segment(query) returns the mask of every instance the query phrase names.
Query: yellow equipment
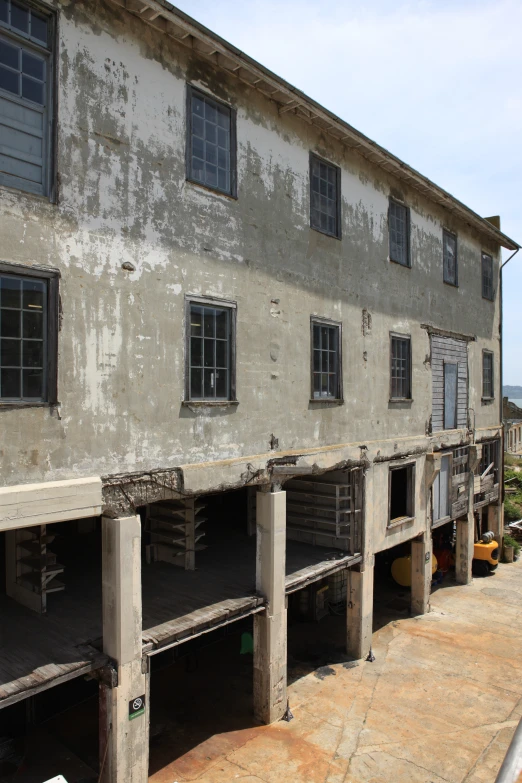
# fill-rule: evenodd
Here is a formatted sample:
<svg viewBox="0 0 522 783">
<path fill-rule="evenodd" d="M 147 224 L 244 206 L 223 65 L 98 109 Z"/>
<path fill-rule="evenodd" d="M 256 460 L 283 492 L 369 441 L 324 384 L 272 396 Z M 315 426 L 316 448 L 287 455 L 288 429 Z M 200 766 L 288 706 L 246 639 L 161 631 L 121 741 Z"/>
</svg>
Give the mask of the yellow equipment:
<svg viewBox="0 0 522 783">
<path fill-rule="evenodd" d="M 411 555 L 396 558 L 393 562 L 391 568 L 391 573 L 394 580 L 400 585 L 404 587 L 411 587 L 412 576 L 411 573 Z M 437 571 L 437 558 L 432 554 L 432 575 Z"/>
<path fill-rule="evenodd" d="M 479 542 L 474 544 L 474 549 L 472 565 L 472 573 L 477 576 L 486 576 L 497 567 L 499 560 L 499 548 L 497 542 L 491 538 L 494 533 L 486 533 Z"/>
</svg>

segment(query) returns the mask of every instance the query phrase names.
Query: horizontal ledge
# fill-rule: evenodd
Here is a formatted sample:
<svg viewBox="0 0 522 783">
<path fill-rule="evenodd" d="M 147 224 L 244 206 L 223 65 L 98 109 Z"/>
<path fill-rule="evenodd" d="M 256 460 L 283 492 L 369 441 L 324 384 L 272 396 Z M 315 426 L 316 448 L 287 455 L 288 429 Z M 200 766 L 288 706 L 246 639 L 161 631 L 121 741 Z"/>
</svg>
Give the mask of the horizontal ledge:
<svg viewBox="0 0 522 783">
<path fill-rule="evenodd" d="M 192 400 L 182 401 L 182 406 L 187 407 L 196 407 L 200 408 L 209 407 L 224 407 L 235 406 L 239 405 L 239 401 L 235 400 L 223 401 L 199 400 L 191 401 Z"/>
<path fill-rule="evenodd" d="M 340 398 L 310 398 L 309 402 L 313 404 L 323 404 L 340 405 L 344 404 L 344 399 Z"/>
<path fill-rule="evenodd" d="M 388 522 L 387 529 L 392 529 L 408 523 L 414 522 L 415 517 L 403 517 Z"/>
</svg>

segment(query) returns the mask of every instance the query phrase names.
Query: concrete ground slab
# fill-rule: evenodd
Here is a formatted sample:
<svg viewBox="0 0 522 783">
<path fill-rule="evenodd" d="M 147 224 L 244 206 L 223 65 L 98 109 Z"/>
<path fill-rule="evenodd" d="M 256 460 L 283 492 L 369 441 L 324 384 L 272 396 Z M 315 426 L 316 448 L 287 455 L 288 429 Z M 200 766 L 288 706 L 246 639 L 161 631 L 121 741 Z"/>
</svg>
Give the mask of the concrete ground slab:
<svg viewBox="0 0 522 783">
<path fill-rule="evenodd" d="M 445 585 L 432 594 L 430 615 L 409 619 L 397 604 L 395 613 L 379 606 L 377 629 L 372 640 L 376 662 L 354 664 L 338 653 L 319 660 L 314 668 L 289 659 L 289 699 L 295 720 L 257 727 L 251 724 L 240 730 L 213 734 L 165 767 L 157 766 L 150 780 L 154 783 L 219 783 L 241 779 L 242 783 L 386 783 L 490 783 L 494 780 L 522 712 L 522 609 L 522 563 L 501 565 L 492 577 L 474 580 L 469 586 Z M 342 618 L 328 618 L 319 627 L 343 636 Z"/>
</svg>

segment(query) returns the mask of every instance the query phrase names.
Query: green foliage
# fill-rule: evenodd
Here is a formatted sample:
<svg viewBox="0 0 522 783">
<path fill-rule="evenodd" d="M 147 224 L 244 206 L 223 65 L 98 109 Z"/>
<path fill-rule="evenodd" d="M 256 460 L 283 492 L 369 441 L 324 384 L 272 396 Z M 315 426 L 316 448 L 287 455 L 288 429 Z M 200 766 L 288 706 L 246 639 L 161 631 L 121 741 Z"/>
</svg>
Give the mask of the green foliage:
<svg viewBox="0 0 522 783">
<path fill-rule="evenodd" d="M 522 503 L 515 501 L 518 495 L 514 496 L 507 496 L 506 494 L 504 505 L 504 511 L 505 521 L 508 522 L 518 521 L 518 520 L 522 519 Z"/>
<path fill-rule="evenodd" d="M 504 535 L 503 541 L 503 545 L 509 547 L 513 547 L 515 556 L 519 554 L 521 547 L 520 543 L 510 535 Z"/>
</svg>

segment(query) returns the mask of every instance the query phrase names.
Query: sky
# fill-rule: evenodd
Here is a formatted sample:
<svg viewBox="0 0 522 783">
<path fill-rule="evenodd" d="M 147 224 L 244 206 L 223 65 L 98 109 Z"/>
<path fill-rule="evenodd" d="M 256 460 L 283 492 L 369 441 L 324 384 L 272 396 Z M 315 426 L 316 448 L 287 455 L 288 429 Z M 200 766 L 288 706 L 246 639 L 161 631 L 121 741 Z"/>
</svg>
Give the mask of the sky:
<svg viewBox="0 0 522 783">
<path fill-rule="evenodd" d="M 522 47 L 519 40 L 522 27 L 522 0 L 413 0 L 409 2 L 382 0 L 298 0 L 174 0 L 175 5 L 322 104 L 483 216 L 500 215 L 502 231 L 522 245 Z M 522 249 L 504 269 L 504 384 L 522 385 Z M 504 261 L 511 254 L 504 250 Z"/>
</svg>

